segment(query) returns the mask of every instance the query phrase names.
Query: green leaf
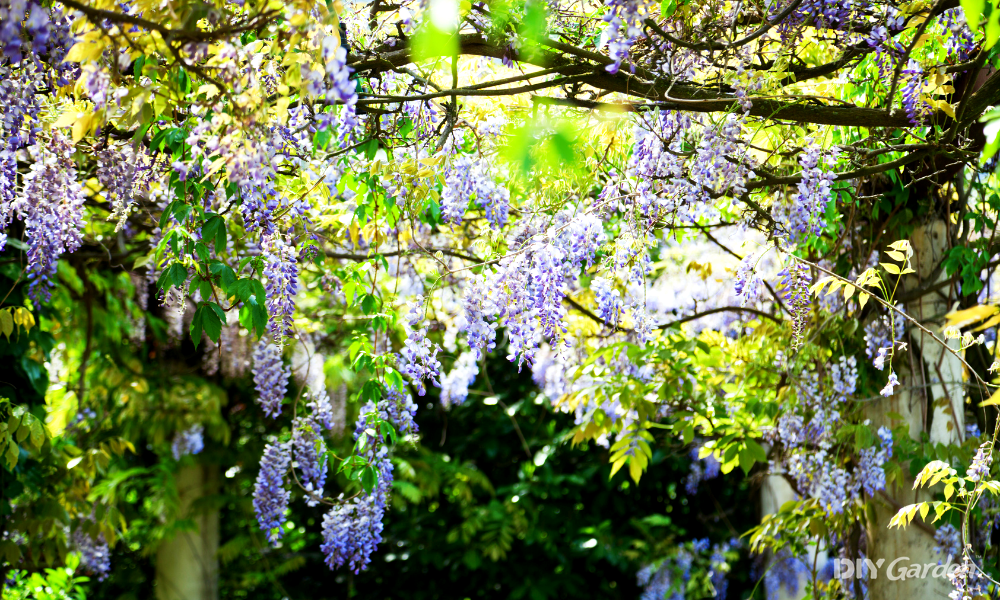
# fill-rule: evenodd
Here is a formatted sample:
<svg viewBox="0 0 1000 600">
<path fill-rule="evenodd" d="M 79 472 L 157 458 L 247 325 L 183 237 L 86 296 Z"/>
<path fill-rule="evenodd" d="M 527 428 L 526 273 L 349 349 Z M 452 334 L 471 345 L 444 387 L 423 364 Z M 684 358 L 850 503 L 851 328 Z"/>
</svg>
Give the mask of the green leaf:
<svg viewBox="0 0 1000 600">
<path fill-rule="evenodd" d="M 981 16 L 985 8 L 986 0 L 960 0 L 960 4 L 964 12 L 966 21 L 970 29 L 974 32 L 978 29 Z"/>
<path fill-rule="evenodd" d="M 214 242 L 216 253 L 220 254 L 226 249 L 227 231 L 226 225 L 224 220 L 221 216 L 212 214 L 205 222 L 202 228 L 202 239 L 210 242 Z"/>
<path fill-rule="evenodd" d="M 767 453 L 761 445 L 754 440 L 748 438 L 745 443 L 748 451 L 755 461 L 763 463 L 767 461 Z"/>
<path fill-rule="evenodd" d="M 8 470 L 12 470 L 16 466 L 19 454 L 19 448 L 13 439 L 9 439 L 7 449 L 5 455 Z"/>
<path fill-rule="evenodd" d="M 376 470 L 373 466 L 366 466 L 361 472 L 361 483 L 366 493 L 370 494 L 377 484 L 378 482 L 378 474 Z"/>
</svg>

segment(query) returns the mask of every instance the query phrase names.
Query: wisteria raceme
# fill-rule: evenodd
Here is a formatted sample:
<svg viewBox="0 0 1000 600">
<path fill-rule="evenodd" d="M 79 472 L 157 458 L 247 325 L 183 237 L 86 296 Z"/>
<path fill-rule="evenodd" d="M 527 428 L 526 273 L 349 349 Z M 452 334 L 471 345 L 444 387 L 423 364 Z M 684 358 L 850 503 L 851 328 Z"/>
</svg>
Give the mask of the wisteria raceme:
<svg viewBox="0 0 1000 600">
<path fill-rule="evenodd" d="M 104 188 L 107 199 L 112 205 L 112 211 L 108 218 L 109 222 L 117 219 L 116 232 L 122 229 L 129 214 L 134 206 L 133 195 L 133 188 L 136 172 L 136 161 L 132 148 L 126 144 L 115 148 L 109 146 L 97 151 L 97 174 L 98 180 Z"/>
<path fill-rule="evenodd" d="M 388 419 L 392 424 L 398 434 L 416 433 L 419 429 L 414 419 L 417 409 L 416 405 L 409 394 L 390 386 L 388 390 L 385 398 L 382 402 L 385 406 L 385 411 Z"/>
<path fill-rule="evenodd" d="M 699 459 L 700 446 L 691 449 L 690 456 L 692 461 L 689 473 L 685 480 L 685 490 L 688 495 L 694 495 L 697 491 L 699 483 L 706 480 L 713 479 L 719 475 L 721 466 L 719 462 L 713 454 L 709 454 L 703 459 Z"/>
<path fill-rule="evenodd" d="M 409 311 L 405 325 L 406 339 L 401 353 L 400 372 L 412 379 L 419 395 L 423 396 L 426 391 L 424 380 L 429 380 L 439 387 L 438 378 L 440 373 L 441 365 L 436 356 L 440 348 L 426 337 L 426 330 L 419 327 L 423 318 L 423 298 L 418 296 L 413 303 Z"/>
<path fill-rule="evenodd" d="M 886 482 L 885 478 L 884 465 L 891 454 L 892 442 L 891 432 L 885 427 L 881 427 L 878 433 L 881 444 L 877 447 L 865 448 L 860 451 L 859 462 L 855 474 L 860 488 L 864 490 L 869 497 L 873 497 L 877 491 L 885 489 Z"/>
<path fill-rule="evenodd" d="M 607 24 L 601 36 L 600 47 L 607 45 L 609 50 L 609 55 L 613 62 L 604 68 L 610 73 L 615 75 L 624 61 L 628 60 L 629 51 L 643 33 L 642 20 L 647 9 L 647 3 L 642 0 L 605 0 L 605 7 L 608 11 L 602 18 Z"/>
<path fill-rule="evenodd" d="M 275 417 L 281 414 L 281 405 L 286 392 L 288 380 L 291 373 L 290 368 L 283 363 L 280 349 L 265 338 L 262 338 L 255 349 L 253 359 L 253 375 L 259 403 L 267 416 Z"/>
<path fill-rule="evenodd" d="M 934 550 L 944 561 L 949 558 L 957 558 L 961 552 L 962 544 L 960 531 L 950 524 L 945 523 L 938 528 L 934 536 L 935 545 Z M 938 563 L 941 564 L 941 559 Z"/>
<path fill-rule="evenodd" d="M 16 159 L 14 153 L 7 150 L 0 150 L 0 252 L 5 248 L 7 240 L 6 228 L 11 224 L 13 217 L 13 203 L 15 196 L 15 190 L 17 171 Z"/>
<path fill-rule="evenodd" d="M 992 442 L 984 442 L 977 450 L 972 462 L 967 471 L 966 479 L 974 482 L 978 482 L 989 476 L 992 459 Z"/>
<path fill-rule="evenodd" d="M 319 426 L 313 419 L 305 417 L 297 417 L 293 423 L 292 444 L 293 455 L 298 473 L 299 481 L 306 490 L 306 503 L 310 506 L 316 506 L 321 498 L 327 475 L 326 446 L 320 432 Z"/>
<path fill-rule="evenodd" d="M 768 600 L 778 600 L 781 588 L 785 589 L 790 598 L 798 597 L 801 575 L 808 572 L 808 567 L 805 562 L 791 554 L 787 549 L 782 549 L 773 555 L 765 575 L 765 587 Z"/>
<path fill-rule="evenodd" d="M 80 554 L 80 565 L 87 572 L 97 577 L 98 581 L 104 581 L 109 573 L 111 568 L 110 555 L 110 549 L 102 532 L 95 539 L 81 528 L 77 528 L 73 533 L 70 540 L 72 549 Z"/>
<path fill-rule="evenodd" d="M 24 221 L 28 248 L 28 263 L 29 295 L 35 300 L 49 301 L 58 259 L 64 252 L 72 252 L 78 249 L 82 243 L 83 213 L 84 196 L 81 185 L 76 181 L 76 171 L 72 158 L 73 148 L 69 141 L 58 133 L 53 133 L 48 143 L 34 146 L 32 152 L 36 159 L 25 176 L 22 194 L 15 201 L 13 207 L 19 218 Z"/>
<path fill-rule="evenodd" d="M 757 259 L 752 252 L 743 258 L 735 274 L 735 279 L 734 290 L 739 298 L 741 307 L 755 303 L 759 297 L 763 284 L 762 280 L 756 271 L 755 266 Z"/>
<path fill-rule="evenodd" d="M 466 332 L 469 346 L 476 354 L 476 360 L 480 359 L 495 348 L 497 323 L 491 322 L 498 312 L 495 304 L 491 297 L 489 283 L 483 275 L 476 275 L 465 286 L 462 303 L 463 309 L 458 322 L 459 330 Z"/>
<path fill-rule="evenodd" d="M 291 336 L 295 306 L 294 300 L 299 288 L 297 257 L 294 247 L 280 236 L 276 235 L 265 241 L 265 265 L 263 271 L 266 282 L 264 287 L 267 298 L 267 308 L 270 319 L 270 331 L 276 343 L 280 344 L 283 339 Z"/>
<path fill-rule="evenodd" d="M 21 50 L 22 41 L 21 37 L 22 23 L 27 12 L 28 4 L 27 0 L 6 0 L 0 4 L 0 56 L 6 57 L 15 65 L 21 61 L 23 56 Z"/>
<path fill-rule="evenodd" d="M 0 128 L 2 132 L 0 139 L 0 151 L 7 150 L 13 152 L 22 146 L 35 144 L 35 134 L 38 130 L 37 118 L 41 108 L 36 92 L 43 84 L 37 71 L 29 67 L 14 69 L 8 66 L 0 66 Z M 0 3 L 0 11 L 4 10 Z"/>
<path fill-rule="evenodd" d="M 533 259 L 530 274 L 532 286 L 531 293 L 534 300 L 534 310 L 539 322 L 541 333 L 552 339 L 559 339 L 565 331 L 565 318 L 566 310 L 563 303 L 566 289 L 562 263 L 566 257 L 564 252 L 553 244 L 546 244 L 534 247 L 532 254 Z"/>
<path fill-rule="evenodd" d="M 949 595 L 949 600 L 966 600 L 983 596 L 989 581 L 970 556 L 971 552 L 962 552 L 962 563 L 956 568 L 947 570 L 949 579 L 955 589 Z M 971 545 L 968 545 L 966 549 L 970 549 Z"/>
<path fill-rule="evenodd" d="M 644 589 L 640 600 L 683 600 L 691 574 L 694 557 L 688 549 L 681 547 L 674 556 L 663 560 L 658 564 L 647 565 L 637 572 L 637 583 Z M 692 550 L 699 551 L 694 545 L 698 543 L 701 551 L 707 549 L 709 542 L 706 538 L 702 541 L 696 540 L 692 546 Z"/>
<path fill-rule="evenodd" d="M 960 7 L 945 10 L 941 15 L 941 24 L 946 32 L 945 47 L 949 56 L 955 56 L 959 62 L 968 60 L 975 48 L 975 37 L 966 22 L 964 12 Z"/>
<path fill-rule="evenodd" d="M 108 98 L 110 82 L 110 76 L 104 69 L 92 63 L 88 63 L 82 67 L 82 78 L 83 87 L 88 96 L 94 103 L 96 111 L 105 108 Z"/>
<path fill-rule="evenodd" d="M 622 316 L 623 304 L 620 291 L 613 288 L 608 280 L 602 277 L 598 277 L 591 281 L 591 289 L 595 296 L 598 306 L 598 316 L 607 323 L 612 326 L 616 326 L 620 321 Z"/>
<path fill-rule="evenodd" d="M 902 72 L 905 83 L 902 88 L 902 102 L 904 111 L 913 125 L 919 125 L 924 117 L 930 112 L 930 108 L 922 96 L 924 84 L 923 70 L 919 62 L 911 58 Z"/>
<path fill-rule="evenodd" d="M 323 541 L 321 548 L 327 565 L 332 569 L 347 565 L 355 574 L 365 569 L 378 545 L 382 541 L 383 519 L 392 487 L 393 477 L 393 466 L 388 456 L 388 452 L 379 433 L 374 441 L 370 439 L 366 442 L 361 456 L 376 468 L 378 479 L 376 487 L 369 493 L 363 492 L 356 498 L 340 502 L 331 509 L 324 518 L 322 532 Z M 376 408 L 369 403 L 360 412 L 355 430 L 355 440 L 369 427 L 369 415 L 376 415 Z"/>
<path fill-rule="evenodd" d="M 172 453 L 175 460 L 180 460 L 183 456 L 199 454 L 204 449 L 204 427 L 198 423 L 184 430 L 177 431 L 174 436 L 171 446 Z"/>
<path fill-rule="evenodd" d="M 795 262 L 777 274 L 780 279 L 781 295 L 787 309 L 792 316 L 793 324 L 793 349 L 797 349 L 802 344 L 806 325 L 809 319 L 810 304 L 808 291 L 809 273 L 807 268 L 799 262 Z"/>
<path fill-rule="evenodd" d="M 898 375 L 894 372 L 890 372 L 887 383 L 884 387 L 879 394 L 885 397 L 889 397 L 893 395 L 894 391 L 894 387 L 899 385 Z"/>
<path fill-rule="evenodd" d="M 468 395 L 469 387 L 475 380 L 479 372 L 479 367 L 474 352 L 465 352 L 456 359 L 452 369 L 442 380 L 440 399 L 443 407 L 447 408 L 453 405 L 460 405 L 464 403 Z"/>
<path fill-rule="evenodd" d="M 329 395 L 324 387 L 316 391 L 310 390 L 307 396 L 307 406 L 311 412 L 313 419 L 326 430 L 332 430 L 336 425 L 333 406 Z"/>
<path fill-rule="evenodd" d="M 273 442 L 266 445 L 260 463 L 260 469 L 255 484 L 253 496 L 253 503 L 260 529 L 265 532 L 269 541 L 275 544 L 284 534 L 283 525 L 286 520 L 285 514 L 291 494 L 285 487 L 285 478 L 291 463 L 289 443 Z"/>
<path fill-rule="evenodd" d="M 827 204 L 831 198 L 831 188 L 835 175 L 834 169 L 839 158 L 839 149 L 833 148 L 826 153 L 811 140 L 806 140 L 807 147 L 799 157 L 799 163 L 802 168 L 801 180 L 798 184 L 798 193 L 793 196 L 791 206 L 779 205 L 775 217 L 788 232 L 792 243 L 802 243 L 809 235 L 821 235 L 825 225 L 824 216 Z"/>
<path fill-rule="evenodd" d="M 510 198 L 509 190 L 495 182 L 490 174 L 485 162 L 468 155 L 460 155 L 447 172 L 441 199 L 442 220 L 446 223 L 461 223 L 469 203 L 474 196 L 476 204 L 484 209 L 486 219 L 495 230 L 502 227 L 507 223 Z"/>
<path fill-rule="evenodd" d="M 589 269 L 593 264 L 598 249 L 606 242 L 607 238 L 602 221 L 598 216 L 590 212 L 585 213 L 574 216 L 570 216 L 567 211 L 558 216 L 567 220 L 554 235 L 550 235 L 553 245 L 562 251 L 567 277 L 574 277 L 581 268 Z"/>
</svg>

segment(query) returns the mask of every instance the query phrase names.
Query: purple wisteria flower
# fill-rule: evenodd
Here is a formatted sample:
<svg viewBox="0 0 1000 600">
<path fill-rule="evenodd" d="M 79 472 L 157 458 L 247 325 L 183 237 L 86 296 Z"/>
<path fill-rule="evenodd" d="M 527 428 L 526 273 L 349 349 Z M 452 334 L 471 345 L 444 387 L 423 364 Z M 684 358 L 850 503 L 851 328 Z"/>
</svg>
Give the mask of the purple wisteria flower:
<svg viewBox="0 0 1000 600">
<path fill-rule="evenodd" d="M 275 345 L 262 338 L 255 349 L 253 357 L 253 375 L 259 403 L 266 415 L 273 418 L 281 414 L 281 405 L 287 389 L 287 383 L 291 373 L 290 368 L 283 363 L 280 349 Z"/>
<path fill-rule="evenodd" d="M 393 483 L 393 467 L 380 432 L 373 439 L 364 432 L 370 427 L 370 417 L 378 413 L 370 403 L 361 409 L 355 429 L 356 441 L 363 433 L 368 439 L 359 455 L 376 468 L 379 483 L 368 493 L 362 491 L 360 495 L 336 505 L 324 517 L 322 532 L 323 541 L 321 548 L 328 566 L 332 569 L 347 565 L 355 574 L 365 569 L 382 538 L 383 520 Z"/>
<path fill-rule="evenodd" d="M 426 327 L 420 328 L 423 317 L 423 297 L 417 297 L 411 305 L 404 327 L 406 338 L 403 349 L 400 353 L 400 372 L 411 378 L 417 390 L 418 395 L 422 396 L 426 393 L 425 380 L 431 381 L 436 386 L 440 386 L 438 379 L 441 367 L 440 363 L 436 356 L 440 349 L 438 345 L 430 341 L 426 336 Z"/>
<path fill-rule="evenodd" d="M 293 424 L 292 445 L 293 455 L 299 475 L 299 481 L 306 490 L 306 503 L 310 506 L 316 506 L 321 498 L 327 474 L 326 445 L 321 435 L 319 425 L 310 417 L 297 417 Z"/>
<path fill-rule="evenodd" d="M 924 83 L 923 70 L 919 62 L 911 58 L 902 72 L 905 82 L 902 89 L 902 101 L 904 110 L 913 125 L 920 125 L 922 120 L 930 111 L 930 107 L 922 97 Z"/>
<path fill-rule="evenodd" d="M 22 195 L 16 199 L 12 207 L 25 224 L 25 234 L 28 244 L 28 263 L 29 295 L 36 301 L 46 301 L 50 298 L 59 255 L 77 250 L 82 243 L 83 215 L 84 196 L 81 185 L 76 181 L 76 171 L 72 157 L 73 145 L 59 133 L 54 132 L 48 144 L 34 146 L 32 154 L 37 158 L 25 176 Z"/>
<path fill-rule="evenodd" d="M 978 482 L 989 476 L 992 459 L 992 442 L 984 442 L 978 449 L 969 468 L 968 468 L 966 477 L 969 481 Z"/>
<path fill-rule="evenodd" d="M 98 581 L 104 581 L 109 573 L 111 568 L 110 555 L 110 550 L 103 533 L 99 533 L 96 538 L 87 533 L 82 527 L 78 527 L 71 535 L 70 544 L 73 550 L 80 554 L 80 564 L 84 571 L 97 577 Z"/>
<path fill-rule="evenodd" d="M 294 246 L 286 242 L 281 236 L 275 235 L 264 242 L 264 252 L 265 263 L 263 274 L 266 280 L 265 291 L 267 298 L 267 308 L 270 319 L 270 331 L 276 343 L 280 344 L 283 339 L 292 335 L 293 318 L 295 307 L 294 299 L 299 290 L 297 257 Z"/>
<path fill-rule="evenodd" d="M 510 200 L 509 191 L 503 186 L 496 183 L 489 171 L 487 163 L 468 155 L 460 155 L 446 173 L 444 187 L 441 197 L 441 208 L 442 220 L 446 223 L 461 223 L 468 205 L 474 198 L 477 205 L 484 210 L 486 219 L 495 230 L 501 228 L 507 223 Z"/>
<path fill-rule="evenodd" d="M 443 378 L 442 382 L 440 398 L 442 406 L 447 408 L 453 405 L 460 405 L 464 403 L 468 395 L 469 386 L 473 384 L 479 372 L 479 367 L 474 353 L 470 351 L 462 354 L 455 362 L 451 371 Z"/>
<path fill-rule="evenodd" d="M 266 445 L 260 464 L 260 470 L 254 487 L 253 504 L 260 528 L 265 531 L 270 542 L 275 543 L 283 536 L 283 525 L 286 520 L 285 514 L 291 494 L 285 487 L 285 478 L 291 463 L 291 458 L 288 443 L 275 442 Z"/>
<path fill-rule="evenodd" d="M 199 424 L 195 424 L 184 430 L 179 431 L 175 433 L 171 446 L 172 453 L 175 460 L 180 460 L 183 456 L 199 454 L 204 449 L 204 427 Z"/>
</svg>

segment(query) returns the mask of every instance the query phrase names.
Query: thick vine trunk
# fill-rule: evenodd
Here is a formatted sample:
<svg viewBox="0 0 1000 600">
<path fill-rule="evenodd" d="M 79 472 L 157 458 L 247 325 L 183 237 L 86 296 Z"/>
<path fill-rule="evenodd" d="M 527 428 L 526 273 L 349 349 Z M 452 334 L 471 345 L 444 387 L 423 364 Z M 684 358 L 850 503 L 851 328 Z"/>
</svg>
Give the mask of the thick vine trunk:
<svg viewBox="0 0 1000 600">
<path fill-rule="evenodd" d="M 180 502 L 180 518 L 190 518 L 197 525 L 197 531 L 186 531 L 176 534 L 173 538 L 162 542 L 158 550 L 156 564 L 156 600 L 218 600 L 218 567 L 217 554 L 219 542 L 219 529 L 218 510 L 191 512 L 191 506 L 196 500 L 215 491 L 218 485 L 218 471 L 214 466 L 195 465 L 182 468 L 176 475 L 176 480 Z"/>
<path fill-rule="evenodd" d="M 893 396 L 873 403 L 870 413 L 874 426 L 899 424 L 890 420 L 889 413 L 898 413 L 909 426 L 911 439 L 918 440 L 923 432 L 927 432 L 931 443 L 951 444 L 960 442 L 964 434 L 964 404 L 963 365 L 957 357 L 913 324 L 906 324 L 908 351 L 893 362 L 899 372 L 902 385 Z M 868 526 L 868 558 L 877 564 L 883 560 L 877 576 L 869 581 L 869 598 L 881 600 L 939 600 L 947 597 L 953 589 L 946 577 L 927 576 L 892 580 L 889 576 L 897 577 L 901 566 L 932 564 L 947 560 L 934 551 L 933 527 L 917 521 L 905 528 L 888 529 L 888 523 L 900 506 L 931 499 L 929 492 L 912 490 L 912 478 L 906 477 L 875 500 L 874 518 Z M 904 279 L 907 290 L 925 284 L 942 260 L 948 241 L 946 223 L 935 221 L 916 230 L 910 240 L 914 250 L 912 264 L 917 273 Z M 951 309 L 947 288 L 941 295 L 929 294 L 907 305 L 905 311 L 930 331 L 939 335 L 944 315 Z M 903 472 L 908 474 L 908 467 L 904 465 Z"/>
</svg>

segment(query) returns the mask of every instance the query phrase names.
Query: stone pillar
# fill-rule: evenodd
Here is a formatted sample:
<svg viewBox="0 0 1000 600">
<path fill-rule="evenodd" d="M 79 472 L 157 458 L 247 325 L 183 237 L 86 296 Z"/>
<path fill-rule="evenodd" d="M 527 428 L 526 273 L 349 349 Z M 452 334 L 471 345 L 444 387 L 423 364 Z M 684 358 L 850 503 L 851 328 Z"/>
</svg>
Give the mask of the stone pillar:
<svg viewBox="0 0 1000 600">
<path fill-rule="evenodd" d="M 197 530 L 178 532 L 173 538 L 162 541 L 158 549 L 156 563 L 156 600 L 218 600 L 218 563 L 219 529 L 218 510 L 191 512 L 192 503 L 207 494 L 215 493 L 218 486 L 218 470 L 215 466 L 195 465 L 182 468 L 175 476 L 180 501 L 179 518 L 189 518 L 196 524 Z"/>
<path fill-rule="evenodd" d="M 873 403 L 869 411 L 874 427 L 893 424 L 886 413 L 900 414 L 909 425 L 911 438 L 916 439 L 926 430 L 932 443 L 959 444 L 964 436 L 964 409 L 963 364 L 957 357 L 913 324 L 906 324 L 912 346 L 894 361 L 902 385 L 893 396 Z M 912 490 L 912 479 L 908 478 L 886 490 L 886 496 L 875 500 L 875 518 L 867 530 L 869 557 L 873 562 L 884 559 L 878 578 L 870 579 L 869 596 L 881 600 L 935 600 L 948 597 L 953 588 L 947 578 L 891 580 L 887 577 L 890 563 L 902 557 L 907 559 L 897 563 L 896 572 L 900 565 L 936 563 L 947 558 L 936 555 L 932 533 L 915 522 L 906 528 L 888 528 L 889 521 L 896 514 L 898 507 L 933 499 L 926 490 Z M 910 241 L 914 251 L 911 263 L 916 273 L 904 277 L 900 289 L 907 290 L 926 285 L 942 259 L 948 243 L 947 227 L 943 221 L 934 221 L 915 230 Z M 904 310 L 940 339 L 944 316 L 951 308 L 946 288 L 941 294 L 929 294 L 906 305 Z M 958 348 L 958 340 L 951 340 L 952 348 Z M 937 280 L 947 276 L 942 272 Z"/>
</svg>

